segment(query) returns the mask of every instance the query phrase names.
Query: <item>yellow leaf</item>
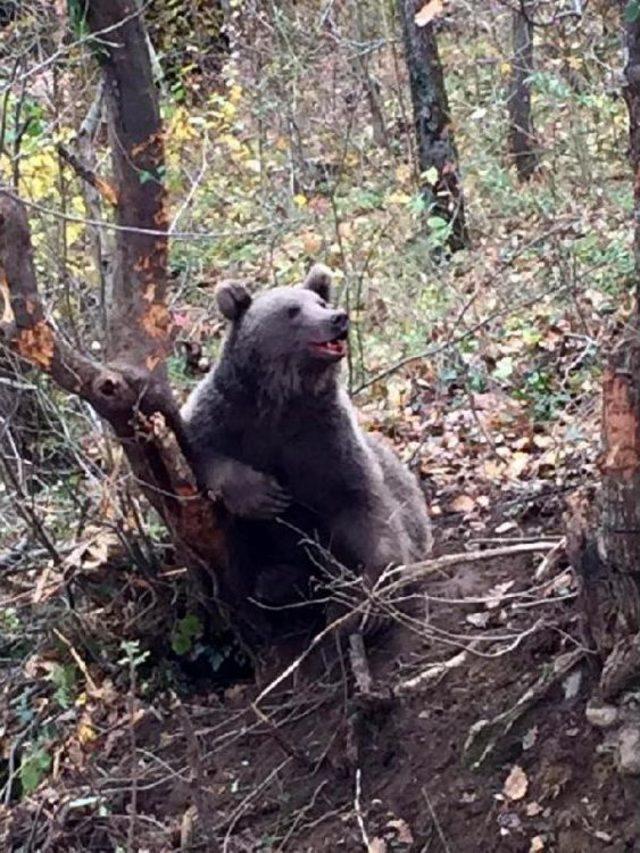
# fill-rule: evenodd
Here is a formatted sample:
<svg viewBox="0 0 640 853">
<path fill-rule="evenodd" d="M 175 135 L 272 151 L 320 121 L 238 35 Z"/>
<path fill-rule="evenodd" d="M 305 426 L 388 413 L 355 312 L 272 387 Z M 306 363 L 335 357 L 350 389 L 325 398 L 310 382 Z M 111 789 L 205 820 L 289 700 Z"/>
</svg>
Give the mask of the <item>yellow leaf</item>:
<svg viewBox="0 0 640 853">
<path fill-rule="evenodd" d="M 500 74 L 504 77 L 509 76 L 511 73 L 512 67 L 510 62 L 505 61 L 500 64 L 499 68 Z"/>
<path fill-rule="evenodd" d="M 443 10 L 443 4 L 442 0 L 429 0 L 415 15 L 414 19 L 416 26 L 421 27 L 425 26 L 441 14 Z"/>
<path fill-rule="evenodd" d="M 294 204 L 301 208 L 307 205 L 307 199 L 303 194 L 298 194 L 293 197 Z"/>
<path fill-rule="evenodd" d="M 507 475 L 511 478 L 515 479 L 519 478 L 529 463 L 530 459 L 529 454 L 521 451 L 513 453 L 507 467 Z"/>
<path fill-rule="evenodd" d="M 401 164 L 396 168 L 395 173 L 396 180 L 401 184 L 406 182 L 411 178 L 412 170 L 410 166 L 406 164 Z"/>
<path fill-rule="evenodd" d="M 243 92 L 242 86 L 236 83 L 231 86 L 229 93 L 229 101 L 233 104 L 237 104 L 241 99 Z"/>
<path fill-rule="evenodd" d="M 403 192 L 399 191 L 395 191 L 388 196 L 387 202 L 391 204 L 398 204 L 403 205 L 409 203 L 411 200 L 411 196 Z"/>
<path fill-rule="evenodd" d="M 85 719 L 80 721 L 77 730 L 77 735 L 80 743 L 84 745 L 92 742 L 96 740 L 98 736 L 97 732 L 88 720 Z"/>
</svg>

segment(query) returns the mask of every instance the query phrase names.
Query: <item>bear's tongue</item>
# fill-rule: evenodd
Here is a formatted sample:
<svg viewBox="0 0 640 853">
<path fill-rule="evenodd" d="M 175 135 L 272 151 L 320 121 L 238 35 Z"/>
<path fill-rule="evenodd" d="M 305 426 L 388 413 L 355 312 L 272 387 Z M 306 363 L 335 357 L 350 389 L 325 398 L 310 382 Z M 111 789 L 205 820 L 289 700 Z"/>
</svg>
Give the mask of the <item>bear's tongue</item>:
<svg viewBox="0 0 640 853">
<path fill-rule="evenodd" d="M 315 349 L 335 355 L 342 356 L 346 353 L 346 341 L 343 339 L 337 339 L 335 340 L 314 344 Z"/>
</svg>

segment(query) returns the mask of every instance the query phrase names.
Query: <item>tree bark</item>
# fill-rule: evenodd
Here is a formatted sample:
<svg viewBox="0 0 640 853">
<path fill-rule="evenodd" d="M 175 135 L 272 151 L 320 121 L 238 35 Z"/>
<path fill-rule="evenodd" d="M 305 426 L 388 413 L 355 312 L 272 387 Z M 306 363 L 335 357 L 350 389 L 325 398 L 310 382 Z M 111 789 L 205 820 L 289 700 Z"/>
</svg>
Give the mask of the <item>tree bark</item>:
<svg viewBox="0 0 640 853">
<path fill-rule="evenodd" d="M 114 362 L 104 366 L 70 346 L 48 320 L 39 295 L 28 222 L 24 206 L 10 190 L 0 190 L 0 336 L 21 359 L 47 373 L 59 387 L 88 401 L 99 414 L 109 422 L 123 446 L 136 481 L 166 523 L 183 564 L 200 577 L 204 571 L 220 605 L 239 604 L 228 591 L 232 586 L 228 575 L 226 515 L 200 491 L 190 464 L 191 455 L 176 402 L 167 381 L 163 360 L 171 345 L 171 319 L 166 305 L 167 251 L 165 191 L 162 180 L 163 138 L 157 99 L 142 22 L 129 0 L 89 0 L 87 18 L 103 68 L 107 92 L 115 177 L 113 190 L 117 201 L 117 266 L 108 318 Z M 236 626 L 242 640 L 242 611 Z"/>
<path fill-rule="evenodd" d="M 440 61 L 433 20 L 421 27 L 416 22 L 416 13 L 425 3 L 414 0 L 398 0 L 403 26 L 406 59 L 413 107 L 421 188 L 429 217 L 438 217 L 451 225 L 447 242 L 450 249 L 454 251 L 464 248 L 470 243 L 466 225 L 463 193 L 442 66 Z"/>
<path fill-rule="evenodd" d="M 171 321 L 166 305 L 168 219 L 164 181 L 164 140 L 157 94 L 141 12 L 137 13 L 135 4 L 105 0 L 89 0 L 87 7 L 87 22 L 91 31 L 97 34 L 94 49 L 103 70 L 114 175 L 117 188 L 116 222 L 118 227 L 108 331 L 110 357 L 122 362 L 143 365 L 150 371 L 164 370 L 164 360 L 170 348 Z"/>
<path fill-rule="evenodd" d="M 635 304 L 624 333 L 611 354 L 603 382 L 603 400 L 602 451 L 599 461 L 602 483 L 597 515 L 584 507 L 569 518 L 569 556 L 582 576 L 582 596 L 589 638 L 603 662 L 599 692 L 608 700 L 640 682 L 640 20 L 625 22 L 625 48 L 626 56 L 624 93 L 629 115 L 630 141 L 629 154 L 634 176 L 634 206 Z M 626 2 L 619 4 L 624 11 Z"/>
<path fill-rule="evenodd" d="M 530 77 L 533 69 L 533 45 L 534 29 L 532 18 L 535 6 L 535 0 L 521 0 L 519 9 L 513 9 L 513 67 L 508 101 L 509 123 L 509 147 L 520 181 L 527 182 L 538 168 L 538 159 L 536 151 L 536 142 L 531 111 Z"/>
</svg>

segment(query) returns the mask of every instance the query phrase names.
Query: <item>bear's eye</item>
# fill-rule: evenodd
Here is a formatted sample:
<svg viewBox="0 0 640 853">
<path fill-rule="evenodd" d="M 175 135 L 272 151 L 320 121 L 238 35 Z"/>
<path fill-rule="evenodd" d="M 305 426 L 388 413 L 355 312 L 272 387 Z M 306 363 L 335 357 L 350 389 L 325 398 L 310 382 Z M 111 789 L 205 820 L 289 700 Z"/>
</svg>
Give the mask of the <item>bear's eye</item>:
<svg viewBox="0 0 640 853">
<path fill-rule="evenodd" d="M 289 318 L 293 318 L 299 314 L 300 312 L 300 307 L 298 306 L 293 306 L 287 309 L 289 310 L 287 311 Z"/>
</svg>

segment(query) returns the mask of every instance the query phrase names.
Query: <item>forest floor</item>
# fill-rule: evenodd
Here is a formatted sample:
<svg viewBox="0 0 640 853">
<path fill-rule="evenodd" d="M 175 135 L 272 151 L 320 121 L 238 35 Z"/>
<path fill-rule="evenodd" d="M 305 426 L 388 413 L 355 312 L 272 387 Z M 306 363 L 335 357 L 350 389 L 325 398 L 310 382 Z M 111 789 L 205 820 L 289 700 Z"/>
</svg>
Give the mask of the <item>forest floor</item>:
<svg viewBox="0 0 640 853">
<path fill-rule="evenodd" d="M 125 850 L 326 851 L 557 851 L 561 853 L 640 850 L 639 783 L 619 776 L 604 735 L 586 721 L 585 708 L 596 674 L 582 645 L 575 580 L 558 546 L 540 578 L 540 565 L 559 533 L 555 525 L 496 542 L 460 541 L 454 528 L 445 549 L 451 562 L 421 582 L 418 596 L 404 625 L 398 620 L 366 644 L 372 693 L 357 693 L 347 655 L 339 656 L 330 641 L 302 663 L 294 677 L 270 691 L 270 683 L 241 677 L 224 687 L 205 679 L 184 679 L 179 689 L 138 690 L 153 678 L 150 668 L 132 666 L 130 684 L 88 670 L 73 650 L 86 675 L 85 693 L 53 715 L 46 659 L 32 663 L 30 684 L 48 711 L 37 722 L 45 730 L 55 717 L 56 737 L 48 779 L 26 794 L 24 769 L 11 787 L 1 811 L 3 850 L 89 851 Z M 25 723 L 23 701 L 2 719 L 5 733 Z M 508 551 L 504 555 L 480 560 L 481 547 Z M 18 767 L 19 741 L 7 763 Z M 19 685 L 4 682 L 5 696 Z"/>
</svg>

